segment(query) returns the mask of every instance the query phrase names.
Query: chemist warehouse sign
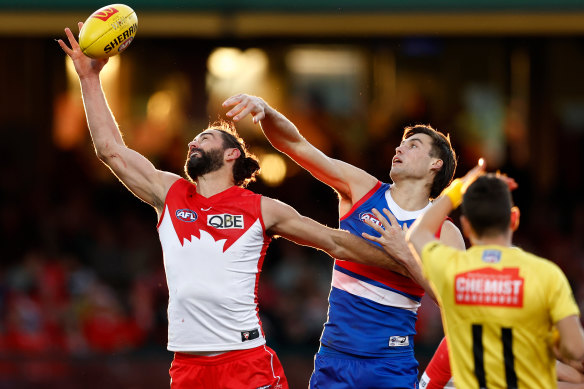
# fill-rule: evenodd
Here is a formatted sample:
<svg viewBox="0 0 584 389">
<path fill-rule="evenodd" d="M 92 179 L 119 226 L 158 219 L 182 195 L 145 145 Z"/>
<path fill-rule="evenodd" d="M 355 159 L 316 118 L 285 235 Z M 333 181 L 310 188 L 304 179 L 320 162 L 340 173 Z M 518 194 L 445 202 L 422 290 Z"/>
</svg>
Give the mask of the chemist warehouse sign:
<svg viewBox="0 0 584 389">
<path fill-rule="evenodd" d="M 523 307 L 524 279 L 520 277 L 518 268 L 504 268 L 501 270 L 490 268 L 485 268 L 458 274 L 455 278 L 455 298 L 456 304 L 463 305 L 499 306 L 504 307 Z"/>
</svg>

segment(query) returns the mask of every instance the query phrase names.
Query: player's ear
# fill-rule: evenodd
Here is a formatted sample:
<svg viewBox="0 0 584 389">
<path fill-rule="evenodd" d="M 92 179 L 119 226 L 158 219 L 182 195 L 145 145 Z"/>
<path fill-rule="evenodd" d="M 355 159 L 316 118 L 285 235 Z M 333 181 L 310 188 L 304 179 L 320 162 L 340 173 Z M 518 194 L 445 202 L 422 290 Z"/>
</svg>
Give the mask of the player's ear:
<svg viewBox="0 0 584 389">
<path fill-rule="evenodd" d="M 520 211 L 518 207 L 514 205 L 511 209 L 510 222 L 510 227 L 512 231 L 516 231 L 519 225 L 520 219 Z"/>
<path fill-rule="evenodd" d="M 241 151 L 237 148 L 227 148 L 226 150 L 225 148 L 224 156 L 227 161 L 235 160 L 239 158 L 241 154 Z"/>
<path fill-rule="evenodd" d="M 442 168 L 443 164 L 443 163 L 442 159 L 435 159 L 431 164 L 431 170 L 438 171 Z"/>
</svg>

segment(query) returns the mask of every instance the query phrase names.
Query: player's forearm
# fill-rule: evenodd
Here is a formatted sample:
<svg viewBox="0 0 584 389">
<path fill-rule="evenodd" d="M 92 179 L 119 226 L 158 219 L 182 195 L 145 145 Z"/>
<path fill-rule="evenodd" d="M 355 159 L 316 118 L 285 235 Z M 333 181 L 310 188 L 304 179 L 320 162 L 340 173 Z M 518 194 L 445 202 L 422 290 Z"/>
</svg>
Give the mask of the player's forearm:
<svg viewBox="0 0 584 389">
<path fill-rule="evenodd" d="M 584 331 L 580 322 L 580 317 L 576 315 L 572 315 L 559 320 L 556 324 L 560 335 L 559 344 L 559 349 L 562 359 L 574 361 L 584 362 Z"/>
<path fill-rule="evenodd" d="M 383 250 L 374 245 L 369 243 L 365 240 L 347 232 L 339 230 L 333 237 L 334 247 L 330 254 L 335 258 L 383 268 L 399 273 L 406 276 L 411 277 L 405 266 L 393 258 Z"/>
<path fill-rule="evenodd" d="M 84 106 L 89 129 L 95 148 L 97 155 L 102 159 L 106 158 L 110 154 L 113 147 L 119 145 L 125 145 L 112 113 L 109 108 L 98 76 L 81 78 L 81 87 Z"/>
<path fill-rule="evenodd" d="M 409 274 L 408 276 L 421 286 L 430 297 L 435 301 L 437 301 L 429 281 L 424 277 L 422 266 L 419 260 L 410 252 L 408 252 L 408 256 L 401 259 L 400 262 L 404 265 L 406 269 Z"/>
<path fill-rule="evenodd" d="M 265 118 L 260 123 L 262 129 L 266 137 L 275 148 L 286 153 L 292 150 L 295 145 L 303 140 L 302 136 L 295 125 L 285 116 L 264 102 L 264 106 Z"/>
</svg>

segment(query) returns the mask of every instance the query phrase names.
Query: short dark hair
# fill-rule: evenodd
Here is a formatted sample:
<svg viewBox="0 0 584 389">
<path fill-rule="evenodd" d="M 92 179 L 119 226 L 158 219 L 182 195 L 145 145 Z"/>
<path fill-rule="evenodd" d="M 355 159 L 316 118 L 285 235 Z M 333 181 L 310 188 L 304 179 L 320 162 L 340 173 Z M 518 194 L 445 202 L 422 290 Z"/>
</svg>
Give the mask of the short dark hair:
<svg viewBox="0 0 584 389">
<path fill-rule="evenodd" d="M 208 128 L 208 129 L 218 130 L 222 136 L 224 149 L 231 148 L 238 148 L 241 154 L 235 162 L 233 168 L 233 172 L 234 182 L 236 186 L 246 187 L 251 182 L 255 181 L 260 169 L 258 158 L 248 150 L 246 145 L 242 138 L 238 134 L 233 123 L 222 120 L 212 123 Z"/>
<path fill-rule="evenodd" d="M 432 140 L 432 147 L 430 152 L 430 156 L 441 159 L 443 162 L 442 168 L 436 173 L 431 187 L 430 198 L 437 198 L 440 194 L 450 183 L 453 179 L 457 164 L 456 155 L 454 150 L 451 144 L 449 135 L 445 135 L 428 125 L 423 125 L 420 124 L 404 128 L 404 134 L 402 139 L 406 139 L 416 134 L 422 133 L 428 135 Z"/>
<path fill-rule="evenodd" d="M 479 237 L 486 236 L 494 236 L 506 231 L 510 224 L 511 209 L 513 205 L 511 194 L 507 184 L 495 174 L 489 173 L 479 177 L 469 186 L 464 195 L 461 209 L 463 214 L 468 220 L 473 229 Z"/>
</svg>

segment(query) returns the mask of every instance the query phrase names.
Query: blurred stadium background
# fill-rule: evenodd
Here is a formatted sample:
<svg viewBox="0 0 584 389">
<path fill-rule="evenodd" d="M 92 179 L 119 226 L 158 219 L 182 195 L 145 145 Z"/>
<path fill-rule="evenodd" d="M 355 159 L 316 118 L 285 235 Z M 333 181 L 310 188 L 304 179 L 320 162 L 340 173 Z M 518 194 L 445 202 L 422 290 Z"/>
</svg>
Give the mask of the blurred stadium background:
<svg viewBox="0 0 584 389">
<path fill-rule="evenodd" d="M 260 95 L 292 119 L 307 138 L 328 154 L 355 164 L 387 181 L 390 163 L 405 124 L 429 123 L 453 136 L 462 173 L 481 156 L 486 156 L 490 169 L 499 169 L 516 178 L 520 186 L 513 196 L 522 211 L 522 223 L 515 243 L 558 263 L 567 274 L 581 308 L 584 302 L 584 55 L 584 3 L 579 0 L 439 0 L 233 1 L 127 0 L 140 17 L 137 37 L 125 54 L 112 59 L 103 83 L 127 143 L 151 159 L 160 168 L 182 173 L 187 144 L 201 128 L 224 114 L 219 103 L 232 94 L 242 92 Z M 85 0 L 0 0 L 0 153 L 4 162 L 0 165 L 0 388 L 168 388 L 168 370 L 172 355 L 166 349 L 166 289 L 154 211 L 127 192 L 95 157 L 86 127 L 77 79 L 54 39 L 64 37 L 63 27 L 73 27 L 107 2 Z M 332 260 L 321 253 L 279 240 L 271 245 L 260 284 L 262 320 L 271 346 L 279 352 L 293 389 L 306 387 L 326 311 Z M 337 226 L 336 194 L 273 150 L 250 120 L 240 124 L 239 131 L 262 160 L 263 173 L 251 189 L 289 203 L 303 213 L 331 226 Z M 428 300 L 421 309 L 416 343 L 421 372 L 442 335 L 438 309 Z"/>
</svg>

